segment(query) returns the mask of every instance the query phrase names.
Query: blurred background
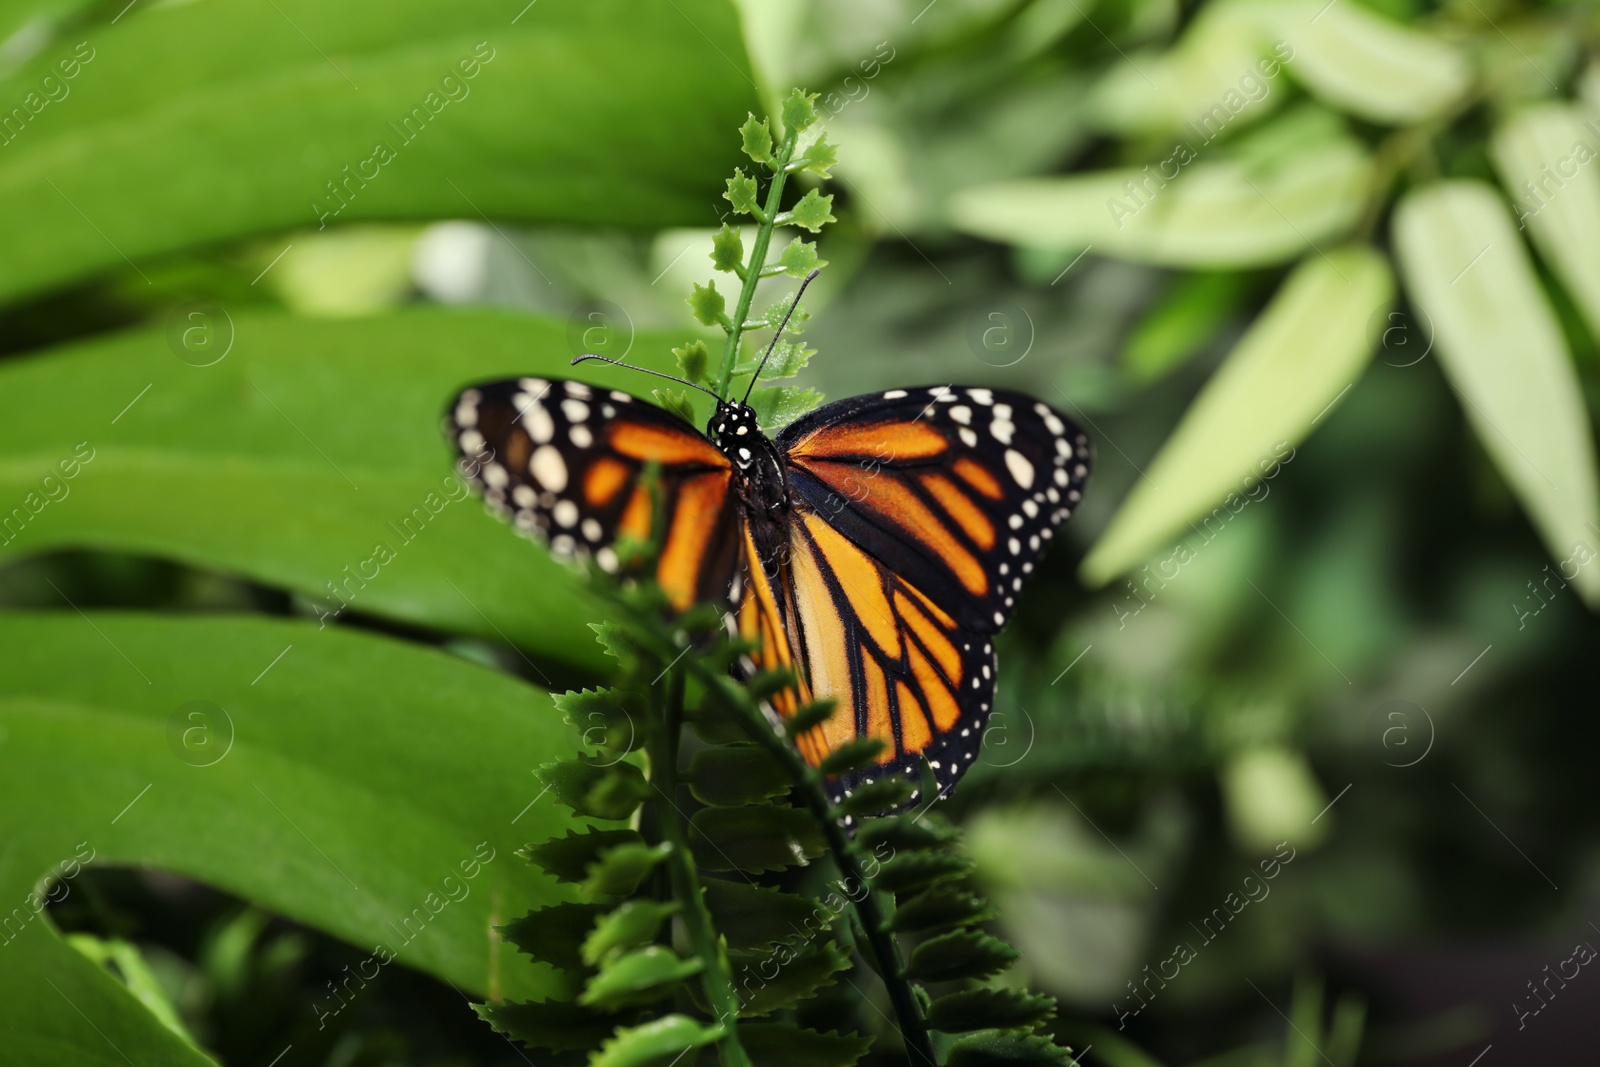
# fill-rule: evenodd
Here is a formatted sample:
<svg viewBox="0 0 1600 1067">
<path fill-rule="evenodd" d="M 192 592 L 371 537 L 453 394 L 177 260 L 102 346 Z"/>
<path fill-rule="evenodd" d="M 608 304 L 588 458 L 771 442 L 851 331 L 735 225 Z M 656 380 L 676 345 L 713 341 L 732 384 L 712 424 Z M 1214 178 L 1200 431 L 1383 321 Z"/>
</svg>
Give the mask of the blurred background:
<svg viewBox="0 0 1600 1067">
<path fill-rule="evenodd" d="M 471 504 L 452 508 L 370 588 L 346 578 L 450 470 L 434 419 L 454 385 L 491 373 L 550 371 L 584 350 L 671 368 L 670 346 L 700 334 L 684 299 L 705 278 L 742 119 L 796 84 L 812 90 L 839 161 L 805 339 L 819 351 L 797 383 L 831 398 L 914 384 L 991 384 L 1026 390 L 1079 419 L 1096 444 L 1096 469 L 1082 508 L 1027 590 L 1001 646 L 1000 698 L 979 763 L 947 802 L 1023 960 L 1007 979 L 1060 997 L 1059 1031 L 1087 1064 L 1592 1064 L 1600 979 L 1585 969 L 1599 942 L 1594 614 L 1600 595 L 1593 431 L 1600 263 L 1600 14 L 1591 3 L 1386 0 L 911 0 L 626 4 L 313 5 L 15 0 L 0 5 L 0 159 L 0 516 L 1 605 L 0 870 L 12 907 L 82 839 L 101 851 L 48 911 L 84 967 L 229 1065 L 514 1063 L 524 1056 L 472 1017 L 448 964 L 407 958 L 326 1019 L 334 982 L 369 954 L 358 920 L 250 872 L 279 864 L 272 843 L 196 778 L 164 830 L 77 824 L 73 798 L 116 778 L 108 816 L 157 773 L 117 778 L 120 761 L 147 741 L 177 773 L 199 766 L 179 697 L 206 698 L 230 742 L 263 684 L 226 700 L 195 684 L 173 689 L 139 654 L 212 662 L 198 629 L 246 615 L 442 651 L 557 690 L 602 676 L 577 584 Z M 17 994 L 6 1028 L 35 1035 L 0 1062 L 119 1062 L 83 1023 L 143 1032 L 113 1008 L 73 1016 L 45 985 L 65 956 L 20 960 L 40 929 L 6 933 L 0 983 Z M 147 735 L 88 716 L 55 736 L 31 732 L 54 686 L 73 687 L 73 706 L 146 700 Z M 191 815 L 256 862 L 210 863 L 175 844 Z M 550 712 L 547 701 L 507 697 L 519 722 Z M 365 643 L 330 653 L 330 673 L 367 655 Z M 312 707 L 313 677 L 284 706 Z"/>
</svg>

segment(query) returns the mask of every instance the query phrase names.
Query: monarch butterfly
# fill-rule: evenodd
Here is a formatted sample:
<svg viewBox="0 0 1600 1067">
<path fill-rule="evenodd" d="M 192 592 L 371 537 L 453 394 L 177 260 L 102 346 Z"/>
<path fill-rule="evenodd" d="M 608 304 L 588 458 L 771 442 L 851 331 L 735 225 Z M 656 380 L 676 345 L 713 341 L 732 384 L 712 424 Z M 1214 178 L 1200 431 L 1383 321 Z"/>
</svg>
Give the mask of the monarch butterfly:
<svg viewBox="0 0 1600 1067">
<path fill-rule="evenodd" d="M 462 391 L 447 408 L 446 429 L 462 456 L 489 458 L 469 466 L 489 505 L 563 558 L 585 557 L 607 573 L 618 569 L 617 539 L 650 537 L 659 503 L 664 534 L 655 577 L 676 610 L 709 601 L 729 606 L 729 627 L 758 644 L 744 670 L 792 670 L 800 684 L 770 699 L 771 711 L 786 718 L 815 698 L 833 697 L 839 710 L 796 742 L 813 767 L 845 741 L 866 735 L 886 742 L 879 763 L 829 780 L 835 800 L 886 773 L 916 775 L 925 759 L 943 796 L 975 760 L 993 703 L 997 670 L 992 639 L 1008 621 L 1021 588 L 1059 526 L 1077 507 L 1090 467 L 1089 441 L 1077 426 L 1049 406 L 1017 392 L 946 385 L 895 389 L 820 406 L 769 439 L 748 403 L 718 400 L 705 432 L 631 395 L 571 381 L 529 377 L 480 383 Z M 654 494 L 639 483 L 648 463 L 659 465 Z"/>
</svg>

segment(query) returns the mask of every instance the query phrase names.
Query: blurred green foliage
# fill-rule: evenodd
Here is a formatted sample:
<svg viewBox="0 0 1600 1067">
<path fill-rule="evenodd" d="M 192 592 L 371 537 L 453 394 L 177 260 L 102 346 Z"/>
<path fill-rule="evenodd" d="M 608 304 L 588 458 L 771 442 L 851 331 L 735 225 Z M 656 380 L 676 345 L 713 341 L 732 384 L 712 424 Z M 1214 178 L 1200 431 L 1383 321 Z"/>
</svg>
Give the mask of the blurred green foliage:
<svg viewBox="0 0 1600 1067">
<path fill-rule="evenodd" d="M 466 997 L 534 996 L 553 977 L 486 931 L 559 895 L 551 879 L 493 860 L 463 900 L 430 910 L 482 840 L 504 855 L 564 821 L 528 772 L 570 752 L 585 723 L 563 723 L 545 693 L 603 675 L 586 627 L 600 612 L 578 581 L 456 496 L 437 434 L 438 407 L 457 384 L 494 373 L 550 372 L 583 350 L 674 370 L 673 347 L 709 339 L 682 300 L 741 229 L 722 196 L 747 113 L 774 113 L 788 85 L 817 88 L 836 188 L 800 383 L 829 395 L 947 381 L 1025 388 L 1081 418 L 1097 444 L 1097 472 L 1081 512 L 1034 579 L 1003 642 L 999 700 L 982 759 L 948 802 L 1022 961 L 1006 979 L 1061 998 L 1055 1032 L 1103 1064 L 1467 1063 L 1487 1045 L 1519 1062 L 1581 1063 L 1581 986 L 1517 1028 L 1528 981 L 1568 954 L 1597 888 L 1592 655 L 1600 580 L 1593 427 L 1600 304 L 1600 22 L 1589 3 L 1476 0 L 918 0 L 333 6 L 294 2 L 146 5 L 21 1 L 0 6 L 0 322 L 0 648 L 0 1031 L 15 1062 L 143 1063 L 316 1064 L 521 1062 L 469 1013 Z M 870 1000 L 839 986 L 804 1010 L 814 1029 L 882 1029 Z M 588 363 L 579 377 L 639 392 L 627 375 Z M 236 744 L 210 761 L 216 708 Z M 767 308 L 795 284 L 773 276 L 754 295 Z M 436 913 L 404 947 L 393 925 Z"/>
</svg>

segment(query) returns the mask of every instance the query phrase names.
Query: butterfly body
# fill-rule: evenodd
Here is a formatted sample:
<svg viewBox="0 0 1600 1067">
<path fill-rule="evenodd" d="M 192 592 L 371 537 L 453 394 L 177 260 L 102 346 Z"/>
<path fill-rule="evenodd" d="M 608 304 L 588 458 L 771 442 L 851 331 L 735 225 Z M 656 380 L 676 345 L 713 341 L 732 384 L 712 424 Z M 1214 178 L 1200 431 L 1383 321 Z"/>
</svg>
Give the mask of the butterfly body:
<svg viewBox="0 0 1600 1067">
<path fill-rule="evenodd" d="M 766 558 L 779 551 L 791 507 L 788 482 L 781 453 L 776 444 L 760 429 L 757 412 L 746 404 L 720 403 L 707 424 L 706 435 L 733 466 L 737 493 L 758 544 Z"/>
<path fill-rule="evenodd" d="M 655 576 L 676 610 L 709 600 L 727 605 L 730 630 L 758 645 L 742 670 L 791 670 L 799 686 L 771 698 L 770 711 L 781 719 L 813 699 L 831 697 L 841 706 L 829 722 L 797 740 L 812 765 L 857 736 L 879 737 L 887 745 L 880 763 L 831 782 L 836 797 L 883 774 L 915 774 L 926 761 L 943 793 L 972 765 L 993 707 L 996 671 L 993 638 L 1009 619 L 1021 589 L 1057 528 L 1077 506 L 1089 469 L 1088 439 L 1066 416 L 1024 394 L 949 385 L 891 390 L 824 405 L 769 438 L 749 406 L 719 401 L 704 433 L 653 405 L 577 382 L 524 378 L 482 384 L 463 391 L 447 412 L 446 428 L 462 455 L 478 459 L 476 477 L 489 505 L 562 556 L 588 556 L 604 570 L 616 570 L 615 540 L 666 531 Z M 640 482 L 648 464 L 660 471 L 653 496 Z"/>
</svg>

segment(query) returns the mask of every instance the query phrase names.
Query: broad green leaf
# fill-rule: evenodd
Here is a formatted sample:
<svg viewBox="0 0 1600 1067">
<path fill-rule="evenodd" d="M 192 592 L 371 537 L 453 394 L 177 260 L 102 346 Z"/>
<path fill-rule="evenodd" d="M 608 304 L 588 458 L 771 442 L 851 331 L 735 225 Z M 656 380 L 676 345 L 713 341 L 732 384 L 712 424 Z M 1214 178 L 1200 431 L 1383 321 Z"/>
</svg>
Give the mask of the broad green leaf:
<svg viewBox="0 0 1600 1067">
<path fill-rule="evenodd" d="M 432 310 L 350 322 L 311 322 L 268 313 L 180 322 L 173 348 L 163 330 L 140 330 L 0 365 L 0 497 L 11 509 L 0 520 L 0 560 L 10 553 L 81 547 L 145 553 L 235 573 L 315 599 L 330 625 L 347 612 L 364 612 L 516 644 L 598 676 L 609 668 L 586 623 L 607 617 L 574 574 L 487 513 L 456 477 L 440 428 L 444 405 L 463 385 L 486 378 L 538 373 L 639 390 L 640 376 L 591 362 L 574 371 L 563 325 L 522 315 Z M 208 330 L 226 354 L 211 366 L 193 366 L 177 358 L 184 330 Z M 667 338 L 640 335 L 634 343 L 644 361 L 670 367 Z M 61 478 L 63 462 L 74 463 L 75 479 Z"/>
<path fill-rule="evenodd" d="M 569 826 L 566 809 L 540 800 L 530 765 L 574 746 L 576 737 L 537 689 L 443 653 L 367 635 L 257 618 L 171 618 L 64 610 L 58 613 L 0 613 L 0 841 L 0 897 L 23 907 L 41 878 L 54 875 L 70 894 L 79 864 L 144 867 L 183 874 L 346 940 L 369 956 L 361 969 L 382 968 L 388 955 L 482 997 L 494 972 L 510 997 L 544 996 L 564 991 L 560 977 L 484 937 L 492 923 L 557 899 L 555 883 L 513 857 L 518 842 Z M 26 925 L 7 929 L 0 954 L 0 1034 L 15 1061 L 127 1065 L 109 1041 L 141 1065 L 201 1063 L 112 977 L 57 937 L 47 920 L 30 912 Z"/>
<path fill-rule="evenodd" d="M 1373 350 L 1372 319 L 1392 301 L 1392 277 L 1384 258 L 1366 247 L 1348 247 L 1309 257 L 1295 270 L 1201 392 L 1135 486 L 1082 565 L 1083 580 L 1100 586 L 1137 564 L 1207 512 L 1224 506 L 1231 518 L 1234 501 L 1245 500 L 1262 478 L 1273 476 L 1330 408 L 1360 375 Z"/>
<path fill-rule="evenodd" d="M 1275 167 L 1263 168 L 1240 159 L 1198 160 L 1189 148 L 1142 168 L 1094 172 L 1069 177 L 1030 179 L 979 186 L 963 191 L 952 200 L 952 217 L 956 227 L 974 235 L 1021 245 L 1072 248 L 1093 247 L 1096 253 L 1165 266 L 1210 268 L 1263 266 L 1285 262 L 1340 236 L 1355 222 L 1364 202 L 1371 166 L 1367 152 L 1356 142 L 1342 138 L 1299 153 Z"/>
<path fill-rule="evenodd" d="M 908 976 L 923 982 L 942 982 L 966 978 L 979 979 L 998 973 L 1020 956 L 1017 950 L 1005 942 L 986 933 L 974 930 L 956 930 L 929 939 L 918 944 L 911 954 L 905 970 Z"/>
<path fill-rule="evenodd" d="M 719 175 L 738 157 L 731 131 L 755 101 L 734 10 L 725 0 L 696 0 L 639 10 L 621 0 L 536 5 L 520 15 L 491 0 L 446 4 L 401 0 L 381 10 L 303 0 L 227 4 L 139 4 L 114 21 L 61 26 L 35 56 L 0 79 L 0 98 L 19 103 L 82 44 L 85 57 L 62 100 L 46 103 L 5 148 L 0 164 L 0 225 L 9 240 L 0 272 L 0 299 L 14 298 L 110 268 L 131 277 L 158 254 L 255 233 L 372 219 L 459 217 L 638 226 L 692 223 L 703 218 Z"/>
<path fill-rule="evenodd" d="M 704 1026 L 686 1015 L 672 1014 L 636 1027 L 621 1030 L 589 1060 L 589 1067 L 644 1067 L 659 1063 L 668 1063 L 688 1049 L 704 1046 L 718 1040 L 724 1033 L 722 1026 Z"/>
<path fill-rule="evenodd" d="M 198 1048 L 198 1043 L 183 1022 L 178 1010 L 145 959 L 137 945 L 122 939 L 105 940 L 85 932 L 66 935 L 66 942 L 88 959 L 114 970 L 128 990 L 163 1026 Z"/>
<path fill-rule="evenodd" d="M 1470 87 L 1472 70 L 1464 51 L 1427 32 L 1395 22 L 1359 3 L 1300 0 L 1285 4 L 1280 1 L 1275 12 L 1276 29 L 1292 50 L 1292 61 L 1286 65 L 1294 78 L 1325 102 L 1369 121 L 1394 125 L 1414 123 L 1445 113 Z"/>
<path fill-rule="evenodd" d="M 738 1035 L 741 1046 L 756 1067 L 852 1067 L 872 1046 L 871 1038 L 806 1030 L 788 1024 L 744 1022 L 738 1025 Z"/>
<path fill-rule="evenodd" d="M 1533 521 L 1566 580 L 1575 582 L 1590 606 L 1600 605 L 1600 569 L 1583 566 L 1596 552 L 1595 525 L 1600 524 L 1593 433 L 1583 399 L 1583 391 L 1553 312 L 1499 194 L 1482 182 L 1444 182 L 1409 194 L 1395 211 L 1394 240 L 1409 294 L 1434 327 L 1441 364 L 1464 403 L 1469 422 Z M 1586 555 L 1567 571 L 1581 545 Z"/>
<path fill-rule="evenodd" d="M 1600 339 L 1600 259 L 1594 252 L 1600 245 L 1600 173 L 1592 165 L 1600 156 L 1600 119 L 1586 124 L 1584 111 L 1570 104 L 1551 102 L 1533 106 L 1510 117 L 1496 130 L 1492 143 L 1493 154 L 1502 182 L 1512 196 L 1520 228 L 1530 231 L 1535 245 L 1580 308 L 1593 338 Z"/>
</svg>

